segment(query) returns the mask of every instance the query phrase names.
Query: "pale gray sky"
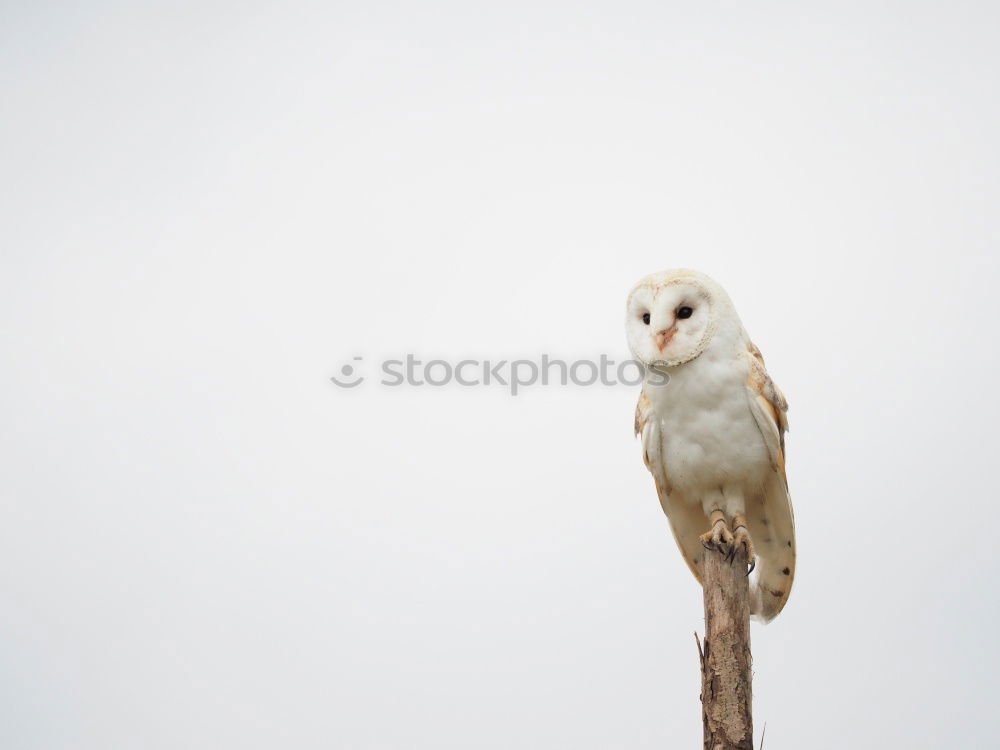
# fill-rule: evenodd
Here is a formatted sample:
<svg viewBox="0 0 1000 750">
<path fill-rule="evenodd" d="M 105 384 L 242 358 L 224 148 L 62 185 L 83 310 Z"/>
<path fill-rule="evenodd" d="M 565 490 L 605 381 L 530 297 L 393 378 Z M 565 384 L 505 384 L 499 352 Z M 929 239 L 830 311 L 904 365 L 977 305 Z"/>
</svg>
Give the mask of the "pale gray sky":
<svg viewBox="0 0 1000 750">
<path fill-rule="evenodd" d="M 0 11 L 0 503 L 0 745 L 7 750 L 179 748 L 509 749 L 698 747 L 701 733 L 694 631 L 702 628 L 700 593 L 677 552 L 631 432 L 636 388 L 533 388 L 514 399 L 498 388 L 335 388 L 327 379 L 354 356 L 476 358 L 627 356 L 622 319 L 626 293 L 641 275 L 680 264 L 704 270 L 725 285 L 790 403 L 789 468 L 801 559 L 791 603 L 772 625 L 754 628 L 756 728 L 767 722 L 767 748 L 983 747 L 995 743 L 998 602 L 996 516 L 998 258 L 998 10 L 989 3 L 185 3 L 5 3 Z"/>
</svg>

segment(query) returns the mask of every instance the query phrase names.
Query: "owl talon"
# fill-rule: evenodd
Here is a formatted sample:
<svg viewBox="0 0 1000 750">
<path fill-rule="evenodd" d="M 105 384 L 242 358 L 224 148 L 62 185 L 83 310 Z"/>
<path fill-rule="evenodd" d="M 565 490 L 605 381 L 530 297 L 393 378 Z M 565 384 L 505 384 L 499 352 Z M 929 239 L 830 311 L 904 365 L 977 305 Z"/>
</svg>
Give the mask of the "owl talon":
<svg viewBox="0 0 1000 750">
<path fill-rule="evenodd" d="M 700 537 L 702 544 L 706 549 L 715 550 L 728 559 L 733 550 L 734 537 L 727 526 L 723 517 L 715 520 L 711 529 Z"/>
<path fill-rule="evenodd" d="M 754 549 L 751 538 L 748 531 L 744 525 L 741 524 L 736 526 L 734 533 L 734 539 L 733 548 L 734 552 L 741 547 L 745 550 L 749 568 L 747 575 L 754 569 L 756 562 L 756 558 Z"/>
</svg>

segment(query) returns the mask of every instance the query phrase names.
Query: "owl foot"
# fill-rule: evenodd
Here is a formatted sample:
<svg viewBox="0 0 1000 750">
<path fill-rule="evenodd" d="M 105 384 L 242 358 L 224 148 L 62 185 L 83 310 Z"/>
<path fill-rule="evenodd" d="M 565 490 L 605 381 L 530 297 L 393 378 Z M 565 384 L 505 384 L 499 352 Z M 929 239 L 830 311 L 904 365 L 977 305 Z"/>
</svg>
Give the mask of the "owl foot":
<svg viewBox="0 0 1000 750">
<path fill-rule="evenodd" d="M 712 524 L 711 529 L 700 537 L 701 543 L 706 549 L 715 550 L 728 557 L 733 551 L 734 536 L 726 524 L 724 515 L 718 510 L 713 510 L 710 519 Z"/>
<path fill-rule="evenodd" d="M 734 541 L 731 556 L 731 560 L 735 555 L 736 551 L 741 548 L 745 551 L 747 560 L 749 564 L 748 575 L 752 572 L 755 567 L 756 561 L 755 553 L 752 541 L 746 526 L 746 518 L 741 514 L 736 514 L 733 519 L 734 527 L 733 535 Z"/>
</svg>

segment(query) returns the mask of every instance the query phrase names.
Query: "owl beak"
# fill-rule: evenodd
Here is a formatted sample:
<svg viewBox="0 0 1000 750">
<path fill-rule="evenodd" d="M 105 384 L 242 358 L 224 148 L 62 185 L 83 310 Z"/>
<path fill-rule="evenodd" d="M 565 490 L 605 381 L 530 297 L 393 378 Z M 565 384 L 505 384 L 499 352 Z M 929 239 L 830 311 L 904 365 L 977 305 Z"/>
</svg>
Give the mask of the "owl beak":
<svg viewBox="0 0 1000 750">
<path fill-rule="evenodd" d="M 654 338 L 659 351 L 662 352 L 672 339 L 676 331 L 676 327 L 672 326 L 670 328 L 661 330 L 655 334 Z"/>
</svg>

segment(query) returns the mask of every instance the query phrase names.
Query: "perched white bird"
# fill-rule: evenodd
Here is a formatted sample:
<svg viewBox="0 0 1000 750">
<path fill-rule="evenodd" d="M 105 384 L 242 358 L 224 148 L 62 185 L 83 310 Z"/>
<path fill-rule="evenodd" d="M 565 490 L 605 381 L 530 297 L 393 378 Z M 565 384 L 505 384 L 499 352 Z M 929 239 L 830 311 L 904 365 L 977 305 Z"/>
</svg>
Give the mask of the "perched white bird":
<svg viewBox="0 0 1000 750">
<path fill-rule="evenodd" d="M 635 434 L 641 435 L 644 461 L 655 481 L 657 492 L 685 560 L 699 582 L 703 546 L 731 556 L 742 546 L 755 573 L 751 580 L 751 612 L 765 622 L 780 613 L 790 595 L 795 567 L 794 519 L 785 471 L 786 400 L 767 374 L 761 353 L 750 340 L 728 296 L 719 284 L 698 271 L 672 270 L 646 276 L 634 287 L 627 300 L 626 330 L 631 353 L 648 368 L 635 415 Z"/>
</svg>

